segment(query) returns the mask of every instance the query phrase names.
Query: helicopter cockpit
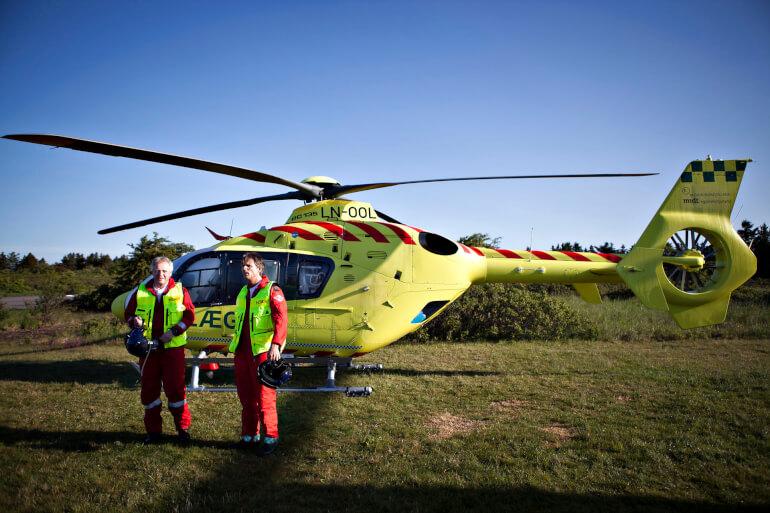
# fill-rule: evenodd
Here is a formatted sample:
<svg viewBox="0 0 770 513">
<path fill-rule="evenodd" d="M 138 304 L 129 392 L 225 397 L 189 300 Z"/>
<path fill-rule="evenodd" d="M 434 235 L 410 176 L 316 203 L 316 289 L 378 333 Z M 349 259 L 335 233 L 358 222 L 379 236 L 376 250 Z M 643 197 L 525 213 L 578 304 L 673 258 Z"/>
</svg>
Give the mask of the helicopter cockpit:
<svg viewBox="0 0 770 513">
<path fill-rule="evenodd" d="M 174 261 L 173 277 L 175 281 L 181 282 L 189 292 L 193 303 L 197 306 L 211 306 L 234 305 L 238 294 L 245 283 L 241 270 L 241 261 L 244 251 L 214 251 L 207 249 L 190 253 Z M 261 252 L 265 266 L 265 273 L 269 279 L 281 287 L 287 300 L 310 299 L 320 296 L 334 269 L 334 263 L 331 258 L 314 255 L 308 255 L 285 252 Z"/>
</svg>

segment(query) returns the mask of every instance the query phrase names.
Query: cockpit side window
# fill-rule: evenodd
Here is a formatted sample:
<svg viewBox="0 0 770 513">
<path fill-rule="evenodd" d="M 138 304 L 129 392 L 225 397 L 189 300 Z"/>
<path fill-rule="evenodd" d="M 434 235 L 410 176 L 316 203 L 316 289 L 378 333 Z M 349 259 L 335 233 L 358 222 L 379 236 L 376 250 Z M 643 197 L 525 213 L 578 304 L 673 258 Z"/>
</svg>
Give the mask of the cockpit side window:
<svg viewBox="0 0 770 513">
<path fill-rule="evenodd" d="M 193 304 L 199 306 L 208 306 L 222 303 L 221 287 L 222 281 L 221 259 L 219 254 L 213 253 L 207 253 L 199 256 L 184 263 L 184 267 L 180 270 L 181 274 L 179 279 L 183 285 L 188 291 Z"/>
</svg>

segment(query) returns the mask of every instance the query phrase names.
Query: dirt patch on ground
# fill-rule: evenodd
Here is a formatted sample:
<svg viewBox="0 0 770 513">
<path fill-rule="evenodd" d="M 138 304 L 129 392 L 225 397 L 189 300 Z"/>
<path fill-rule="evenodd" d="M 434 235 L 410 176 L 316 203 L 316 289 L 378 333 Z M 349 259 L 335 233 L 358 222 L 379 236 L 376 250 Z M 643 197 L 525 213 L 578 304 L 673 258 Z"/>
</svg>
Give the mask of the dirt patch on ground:
<svg viewBox="0 0 770 513">
<path fill-rule="evenodd" d="M 483 422 L 454 415 L 448 412 L 443 412 L 428 419 L 426 423 L 428 427 L 436 430 L 436 433 L 430 438 L 437 439 L 447 439 L 456 435 L 467 434 L 482 428 Z"/>
<path fill-rule="evenodd" d="M 527 401 L 512 399 L 508 400 L 496 401 L 491 404 L 492 408 L 497 411 L 507 412 L 514 413 L 528 405 Z"/>
<path fill-rule="evenodd" d="M 562 424 L 554 424 L 540 429 L 553 436 L 553 440 L 546 443 L 546 446 L 551 447 L 559 447 L 564 443 L 574 438 L 578 435 L 578 431 L 573 427 Z"/>
</svg>

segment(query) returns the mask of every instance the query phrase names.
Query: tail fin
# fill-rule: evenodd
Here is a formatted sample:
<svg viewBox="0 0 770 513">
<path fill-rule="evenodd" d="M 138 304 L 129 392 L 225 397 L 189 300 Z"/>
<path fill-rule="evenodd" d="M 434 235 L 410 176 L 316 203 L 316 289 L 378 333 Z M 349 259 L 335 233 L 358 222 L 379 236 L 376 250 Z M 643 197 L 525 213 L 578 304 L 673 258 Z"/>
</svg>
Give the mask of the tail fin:
<svg viewBox="0 0 770 513">
<path fill-rule="evenodd" d="M 756 272 L 756 258 L 731 225 L 730 216 L 746 166 L 752 159 L 715 161 L 709 159 L 690 162 L 666 199 L 633 248 L 618 265 L 619 274 L 643 304 L 649 307 L 669 312 L 681 328 L 691 328 L 724 322 L 731 293 Z"/>
</svg>

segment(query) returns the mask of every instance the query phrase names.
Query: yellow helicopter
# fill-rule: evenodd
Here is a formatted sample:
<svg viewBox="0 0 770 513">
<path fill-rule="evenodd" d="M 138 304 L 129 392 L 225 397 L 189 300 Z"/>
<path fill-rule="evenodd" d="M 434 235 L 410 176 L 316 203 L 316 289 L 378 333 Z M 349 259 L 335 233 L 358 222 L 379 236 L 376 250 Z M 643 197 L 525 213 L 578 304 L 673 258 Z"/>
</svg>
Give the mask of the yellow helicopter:
<svg viewBox="0 0 770 513">
<path fill-rule="evenodd" d="M 311 391 L 342 391 L 350 395 L 369 395 L 371 388 L 335 387 L 336 366 L 357 368 L 351 360 L 391 344 L 431 320 L 475 283 L 570 283 L 586 302 L 601 303 L 597 283 L 626 283 L 645 306 L 668 312 L 682 329 L 719 323 L 725 320 L 730 294 L 756 272 L 756 258 L 730 224 L 730 214 L 749 159 L 725 160 L 696 160 L 689 163 L 632 250 L 625 255 L 588 252 L 491 249 L 466 246 L 437 234 L 400 222 L 376 210 L 371 204 L 342 197 L 361 191 L 407 184 L 472 180 L 646 176 L 654 173 L 533 175 L 450 178 L 344 185 L 331 178 L 316 175 L 299 183 L 257 171 L 179 156 L 56 135 L 21 134 L 3 136 L 14 140 L 192 168 L 256 181 L 283 185 L 295 190 L 287 193 L 213 205 L 147 219 L 98 231 L 105 234 L 184 217 L 278 200 L 300 200 L 306 203 L 293 211 L 284 224 L 233 237 L 222 237 L 209 230 L 220 243 L 185 255 L 175 261 L 173 277 L 186 286 L 196 307 L 196 323 L 189 329 L 187 347 L 197 355 L 190 389 L 199 390 L 198 372 L 202 363 L 213 369 L 221 360 L 205 358 L 211 352 L 225 352 L 234 328 L 234 302 L 243 282 L 239 263 L 244 252 L 257 251 L 264 257 L 268 278 L 280 284 L 286 296 L 290 321 L 284 354 L 300 362 L 327 364 L 327 384 Z M 114 300 L 111 311 L 122 320 L 127 292 Z"/>
</svg>

